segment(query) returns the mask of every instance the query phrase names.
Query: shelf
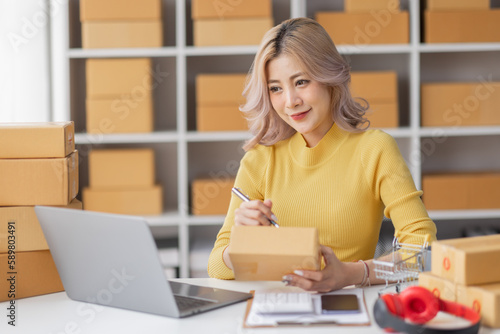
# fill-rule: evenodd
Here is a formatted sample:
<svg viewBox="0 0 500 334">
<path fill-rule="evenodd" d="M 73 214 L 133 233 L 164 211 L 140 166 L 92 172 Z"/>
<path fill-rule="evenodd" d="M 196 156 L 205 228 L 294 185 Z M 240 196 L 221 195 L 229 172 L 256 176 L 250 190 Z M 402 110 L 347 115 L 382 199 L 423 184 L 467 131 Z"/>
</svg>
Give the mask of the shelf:
<svg viewBox="0 0 500 334">
<path fill-rule="evenodd" d="M 160 48 L 123 48 L 101 49 L 69 49 L 67 53 L 69 58 L 110 58 L 145 57 L 172 57 L 178 55 L 178 49 L 175 47 L 164 47 Z"/>
<path fill-rule="evenodd" d="M 247 46 L 220 46 L 202 47 L 188 46 L 183 50 L 187 56 L 210 56 L 217 55 L 215 56 L 228 55 L 253 55 L 257 53 L 258 47 L 257 45 L 251 45 Z"/>
<path fill-rule="evenodd" d="M 170 211 L 172 212 L 166 212 L 162 215 L 158 216 L 143 216 L 146 220 L 150 226 L 178 226 L 182 220 L 178 213 L 179 212 Z"/>
<path fill-rule="evenodd" d="M 144 133 L 137 133 L 115 134 L 95 134 L 79 133 L 75 134 L 75 144 L 119 144 L 142 143 L 170 143 L 175 142 L 179 139 L 177 133 L 173 131 L 158 131 L 160 132 Z"/>
<path fill-rule="evenodd" d="M 355 54 L 403 54 L 410 53 L 413 49 L 412 45 L 408 44 L 398 44 L 364 45 L 336 45 L 337 49 L 340 54 L 346 54 L 350 55 Z"/>
<path fill-rule="evenodd" d="M 243 141 L 251 138 L 251 133 L 244 131 L 238 131 L 216 132 L 203 132 L 191 131 L 187 133 L 186 138 L 188 142 L 205 142 L 228 141 Z"/>
<path fill-rule="evenodd" d="M 214 226 L 212 225 L 221 226 L 223 224 L 225 217 L 224 215 L 202 216 L 196 216 L 190 215 L 188 218 L 188 223 L 189 225 L 198 226 Z"/>
<path fill-rule="evenodd" d="M 453 220 L 476 219 L 496 219 L 500 218 L 500 209 L 493 209 L 489 210 L 429 210 L 428 212 L 431 219 L 436 220 Z"/>
<path fill-rule="evenodd" d="M 420 129 L 420 135 L 423 137 L 432 137 L 455 136 L 481 136 L 496 135 L 500 135 L 500 127 L 490 126 L 485 126 L 483 127 L 477 126 L 473 127 L 424 127 Z"/>
<path fill-rule="evenodd" d="M 500 43 L 441 43 L 439 44 L 420 44 L 418 48 L 420 52 L 425 53 L 431 53 L 454 52 L 473 52 L 496 51 L 500 51 Z"/>
</svg>

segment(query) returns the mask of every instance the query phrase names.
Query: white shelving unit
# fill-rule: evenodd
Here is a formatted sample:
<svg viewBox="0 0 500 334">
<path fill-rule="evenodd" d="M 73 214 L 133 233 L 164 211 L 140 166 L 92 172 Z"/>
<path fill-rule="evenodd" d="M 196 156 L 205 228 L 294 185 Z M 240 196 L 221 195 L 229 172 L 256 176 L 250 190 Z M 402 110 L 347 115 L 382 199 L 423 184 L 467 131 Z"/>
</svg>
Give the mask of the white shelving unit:
<svg viewBox="0 0 500 334">
<path fill-rule="evenodd" d="M 190 272 L 189 255 L 191 237 L 213 238 L 224 220 L 223 216 L 190 216 L 189 190 L 191 181 L 198 175 L 228 170 L 227 163 L 237 161 L 242 157 L 241 143 L 250 136 L 248 132 L 225 132 L 199 133 L 195 130 L 194 91 L 194 78 L 197 73 L 218 72 L 247 72 L 258 46 L 196 47 L 192 45 L 192 26 L 189 0 L 164 0 L 165 47 L 159 48 L 118 49 L 81 49 L 78 10 L 78 0 L 49 0 L 55 9 L 51 18 L 52 84 L 53 120 L 75 120 L 77 133 L 75 140 L 80 149 L 81 165 L 81 186 L 87 186 L 86 156 L 91 147 L 147 146 L 155 148 L 157 159 L 157 179 L 165 188 L 165 213 L 157 217 L 147 217 L 155 235 L 172 234 L 178 236 L 180 255 L 180 275 L 187 278 Z M 494 80 L 500 80 L 500 43 L 470 44 L 421 44 L 421 3 L 417 0 L 401 0 L 402 7 L 410 12 L 410 43 L 406 45 L 386 45 L 338 46 L 339 51 L 349 60 L 353 70 L 396 70 L 398 74 L 400 128 L 384 129 L 396 139 L 413 175 L 416 185 L 420 189 L 422 173 L 444 170 L 469 170 L 500 169 L 500 127 L 424 128 L 420 127 L 420 86 L 422 82 L 464 80 L 475 81 L 479 75 L 492 76 Z M 152 57 L 155 65 L 168 72 L 170 76 L 154 91 L 155 111 L 155 132 L 143 134 L 85 134 L 85 112 L 85 58 L 114 58 L 118 57 Z M 310 16 L 320 10 L 343 10 L 343 0 L 273 0 L 273 10 L 276 24 L 289 17 Z M 453 221 L 463 221 L 462 226 L 473 226 L 480 220 L 500 219 L 500 210 L 474 210 L 470 211 L 431 211 L 430 215 L 438 223 L 438 230 L 454 230 Z M 457 165 L 455 160 L 458 155 L 468 163 Z M 426 152 L 428 143 L 434 143 L 433 152 Z"/>
</svg>

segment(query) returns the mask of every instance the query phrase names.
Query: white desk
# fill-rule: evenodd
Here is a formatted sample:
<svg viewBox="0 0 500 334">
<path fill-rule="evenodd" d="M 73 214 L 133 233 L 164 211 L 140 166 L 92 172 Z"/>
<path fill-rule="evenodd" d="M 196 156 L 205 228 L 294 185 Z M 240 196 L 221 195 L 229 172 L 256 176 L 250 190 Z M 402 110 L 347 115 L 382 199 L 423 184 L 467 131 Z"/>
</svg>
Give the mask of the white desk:
<svg viewBox="0 0 500 334">
<path fill-rule="evenodd" d="M 61 292 L 47 295 L 16 300 L 16 327 L 8 326 L 7 310 L 8 302 L 0 302 L 0 334 L 12 333 L 73 334 L 146 333 L 150 334 L 159 333 L 165 334 L 180 333 L 205 333 L 228 334 L 235 333 L 239 334 L 304 333 L 304 328 L 270 328 L 244 329 L 242 325 L 246 303 L 240 303 L 204 313 L 181 319 L 176 319 L 137 312 L 83 303 L 70 300 L 65 293 Z M 383 286 L 376 286 L 365 289 L 365 296 L 371 319 L 372 326 L 338 327 L 308 327 L 307 332 L 331 334 L 334 329 L 336 333 L 384 333 L 373 320 L 372 311 L 378 290 Z M 251 282 L 225 281 L 213 279 L 180 279 L 179 281 L 188 282 L 192 284 L 221 288 L 245 292 L 261 288 L 283 287 L 282 282 Z M 482 327 L 481 334 L 493 333 L 500 334 L 500 329 L 494 330 Z"/>
</svg>

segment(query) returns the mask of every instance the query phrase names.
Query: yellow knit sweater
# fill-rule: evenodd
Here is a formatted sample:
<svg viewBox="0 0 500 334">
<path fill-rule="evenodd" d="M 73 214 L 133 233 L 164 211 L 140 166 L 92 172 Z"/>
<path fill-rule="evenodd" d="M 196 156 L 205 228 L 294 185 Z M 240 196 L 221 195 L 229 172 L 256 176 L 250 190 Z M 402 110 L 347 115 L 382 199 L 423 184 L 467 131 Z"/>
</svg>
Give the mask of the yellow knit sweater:
<svg viewBox="0 0 500 334">
<path fill-rule="evenodd" d="M 246 153 L 242 160 L 234 185 L 240 188 L 252 199 L 271 199 L 273 203 L 272 211 L 277 216 L 280 226 L 317 227 L 320 243 L 329 246 L 341 261 L 367 260 L 373 258 L 383 217 L 391 218 L 395 229 L 400 231 L 431 235 L 431 240 L 435 240 L 436 230 L 435 224 L 429 218 L 420 198 L 422 192 L 416 189 L 411 175 L 394 139 L 389 135 L 379 130 L 371 130 L 361 133 L 346 132 L 335 124 L 315 147 L 309 149 L 299 133 L 272 146 L 257 146 Z M 208 272 L 211 277 L 223 279 L 234 279 L 234 274 L 223 262 L 223 251 L 229 245 L 231 227 L 234 223 L 234 211 L 242 202 L 236 196 L 232 196 L 225 222 L 219 232 L 208 262 Z M 421 243 L 424 239 L 414 240 L 407 236 L 402 242 Z"/>
</svg>

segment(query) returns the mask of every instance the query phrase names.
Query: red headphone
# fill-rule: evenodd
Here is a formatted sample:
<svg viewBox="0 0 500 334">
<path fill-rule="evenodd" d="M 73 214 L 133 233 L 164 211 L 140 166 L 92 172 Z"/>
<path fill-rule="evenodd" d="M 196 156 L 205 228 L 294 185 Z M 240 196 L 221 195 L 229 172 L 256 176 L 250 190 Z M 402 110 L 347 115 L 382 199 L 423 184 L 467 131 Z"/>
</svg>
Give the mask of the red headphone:
<svg viewBox="0 0 500 334">
<path fill-rule="evenodd" d="M 376 302 L 374 306 L 374 317 L 378 325 L 388 331 L 395 331 L 409 333 L 429 334 L 446 333 L 473 334 L 478 333 L 480 322 L 480 315 L 472 309 L 457 303 L 442 300 L 435 296 L 428 289 L 418 286 L 412 286 L 407 288 L 399 294 L 386 294 L 381 296 Z M 468 320 L 472 323 L 471 326 L 459 329 L 439 329 L 427 328 L 420 325 L 435 317 L 438 311 L 443 311 Z M 412 322 L 405 322 L 406 319 Z"/>
</svg>

